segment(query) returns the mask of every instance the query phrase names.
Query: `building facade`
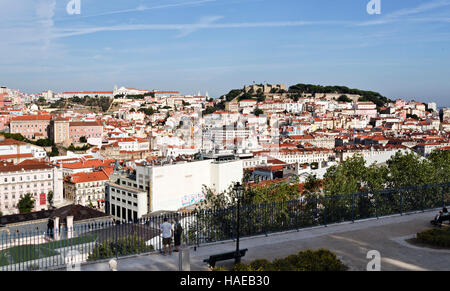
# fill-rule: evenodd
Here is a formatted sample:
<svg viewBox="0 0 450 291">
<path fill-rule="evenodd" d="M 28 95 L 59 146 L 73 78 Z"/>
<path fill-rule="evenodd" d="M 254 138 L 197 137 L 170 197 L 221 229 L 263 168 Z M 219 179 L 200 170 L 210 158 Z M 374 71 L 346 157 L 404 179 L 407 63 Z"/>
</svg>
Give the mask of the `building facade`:
<svg viewBox="0 0 450 291">
<path fill-rule="evenodd" d="M 51 115 L 29 115 L 27 116 L 18 116 L 11 119 L 10 126 L 10 133 L 20 133 L 25 137 L 29 139 L 38 139 L 43 138 L 41 139 L 49 138 Z"/>
<path fill-rule="evenodd" d="M 58 168 L 54 167 L 47 163 L 34 160 L 28 160 L 16 165 L 9 163 L 0 163 L 0 211 L 4 214 L 15 214 L 19 212 L 17 204 L 22 197 L 28 193 L 32 194 L 35 201 L 34 211 L 47 210 L 49 205 L 48 196 L 51 191 L 53 194 L 53 205 L 58 205 L 63 203 L 62 190 L 62 175 Z"/>
</svg>

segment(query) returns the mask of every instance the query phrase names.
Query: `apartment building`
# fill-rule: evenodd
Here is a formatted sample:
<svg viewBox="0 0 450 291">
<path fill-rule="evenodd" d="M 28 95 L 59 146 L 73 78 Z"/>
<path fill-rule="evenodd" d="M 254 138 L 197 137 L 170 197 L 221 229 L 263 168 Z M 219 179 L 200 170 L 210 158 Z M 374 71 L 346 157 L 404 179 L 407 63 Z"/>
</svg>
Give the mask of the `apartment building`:
<svg viewBox="0 0 450 291">
<path fill-rule="evenodd" d="M 10 133 L 20 133 L 25 137 L 29 139 L 42 139 L 49 138 L 51 117 L 50 115 L 28 115 L 24 116 L 18 116 L 11 119 L 10 126 Z"/>
<path fill-rule="evenodd" d="M 6 139 L 2 136 L 0 136 L 0 161 L 15 163 L 20 163 L 27 159 L 41 159 L 46 158 L 47 155 L 45 150 L 41 147 L 31 144 L 19 141 L 12 139 Z"/>
<path fill-rule="evenodd" d="M 303 164 L 307 164 L 324 162 L 334 160 L 335 155 L 333 151 L 329 149 L 321 148 L 309 148 L 307 149 L 281 149 L 277 151 L 265 151 L 256 153 L 254 154 L 261 155 L 267 155 L 273 158 L 284 162 L 288 164 L 293 164 L 298 163 Z"/>
<path fill-rule="evenodd" d="M 91 172 L 87 173 L 83 172 L 70 175 L 64 178 L 64 199 L 78 205 L 92 207 L 101 211 L 104 211 L 105 191 L 105 186 L 113 169 L 109 168 L 107 169 L 103 169 L 99 171 Z"/>
<path fill-rule="evenodd" d="M 70 118 L 58 117 L 51 121 L 50 132 L 51 139 L 52 139 L 55 144 L 61 144 L 65 142 L 69 142 L 69 136 Z"/>
<path fill-rule="evenodd" d="M 148 213 L 148 195 L 149 187 L 139 187 L 135 179 L 123 173 L 113 173 L 110 177 L 110 181 L 105 182 L 105 212 L 111 215 L 115 220 L 124 222 L 135 221 Z"/>
<path fill-rule="evenodd" d="M 235 182 L 241 182 L 243 178 L 243 164 L 242 160 L 225 161 L 205 160 L 206 161 L 188 162 L 184 162 L 159 166 L 153 166 L 146 164 L 137 164 L 135 182 L 137 186 L 136 188 L 142 191 L 148 190 L 148 211 L 151 212 L 161 210 L 166 210 L 175 211 L 181 208 L 193 205 L 204 200 L 204 186 L 209 188 L 218 193 L 226 190 Z"/>
<path fill-rule="evenodd" d="M 85 137 L 87 139 L 91 138 L 95 138 L 97 139 L 102 138 L 103 134 L 103 125 L 98 121 L 76 121 L 74 122 L 70 122 L 69 125 L 69 138 L 73 141 L 75 142 L 79 142 L 81 137 Z"/>
<path fill-rule="evenodd" d="M 63 195 L 62 174 L 58 168 L 54 167 L 47 163 L 36 160 L 28 160 L 15 165 L 4 162 L 0 163 L 0 211 L 5 215 L 18 213 L 17 204 L 21 198 L 28 193 L 32 194 L 35 200 L 35 204 L 34 211 L 38 211 L 48 209 L 49 204 L 48 199 L 48 194 L 53 191 L 53 204 L 56 205 L 63 203 Z"/>
</svg>

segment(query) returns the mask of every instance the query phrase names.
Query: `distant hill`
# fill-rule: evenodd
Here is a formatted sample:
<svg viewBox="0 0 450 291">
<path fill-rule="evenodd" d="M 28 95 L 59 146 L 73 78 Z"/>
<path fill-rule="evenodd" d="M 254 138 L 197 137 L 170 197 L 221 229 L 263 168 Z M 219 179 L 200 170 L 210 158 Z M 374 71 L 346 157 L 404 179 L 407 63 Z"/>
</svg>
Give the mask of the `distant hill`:
<svg viewBox="0 0 450 291">
<path fill-rule="evenodd" d="M 306 93 L 314 94 L 317 93 L 327 93 L 344 94 L 342 95 L 349 94 L 354 94 L 361 95 L 360 101 L 371 101 L 377 105 L 377 107 L 383 107 L 388 103 L 393 101 L 381 95 L 380 93 L 371 91 L 367 91 L 356 89 L 351 89 L 347 87 L 343 86 L 326 86 L 307 84 L 300 84 L 302 83 L 289 87 L 289 93 L 299 93 L 297 94 Z"/>
</svg>

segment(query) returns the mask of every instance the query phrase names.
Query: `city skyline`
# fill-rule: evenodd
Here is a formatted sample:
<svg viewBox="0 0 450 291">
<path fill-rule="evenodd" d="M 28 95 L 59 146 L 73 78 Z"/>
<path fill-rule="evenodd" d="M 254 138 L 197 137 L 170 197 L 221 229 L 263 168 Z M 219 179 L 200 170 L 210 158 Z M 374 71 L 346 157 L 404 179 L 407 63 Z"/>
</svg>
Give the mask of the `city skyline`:
<svg viewBox="0 0 450 291">
<path fill-rule="evenodd" d="M 56 91 L 109 90 L 115 85 L 146 89 L 175 90 L 188 94 L 209 92 L 210 96 L 217 98 L 231 90 L 251 83 L 269 83 L 339 85 L 378 92 L 391 99 L 401 98 L 425 102 L 435 102 L 440 106 L 449 106 L 450 85 L 446 79 L 449 74 L 449 22 L 450 1 L 394 1 L 382 0 L 381 15 L 370 15 L 366 10 L 367 1 L 347 1 L 343 3 L 332 1 L 272 1 L 256 0 L 234 1 L 208 0 L 174 1 L 103 1 L 81 0 L 80 14 L 68 14 L 67 7 L 68 1 L 43 0 L 36 3 L 22 0 L 2 4 L 5 14 L 0 21 L 3 38 L 0 80 L 3 85 L 30 93 L 52 90 Z"/>
</svg>

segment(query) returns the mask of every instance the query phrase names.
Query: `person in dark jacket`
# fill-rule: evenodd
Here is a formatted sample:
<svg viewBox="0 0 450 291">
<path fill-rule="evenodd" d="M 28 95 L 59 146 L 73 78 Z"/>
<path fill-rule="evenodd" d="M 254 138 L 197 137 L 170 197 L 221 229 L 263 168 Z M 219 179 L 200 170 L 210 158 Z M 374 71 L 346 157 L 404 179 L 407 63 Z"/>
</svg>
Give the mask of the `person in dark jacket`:
<svg viewBox="0 0 450 291">
<path fill-rule="evenodd" d="M 175 252 L 179 252 L 179 248 L 181 244 L 181 237 L 183 229 L 178 219 L 178 218 L 175 219 L 174 230 L 174 240 Z"/>
</svg>

